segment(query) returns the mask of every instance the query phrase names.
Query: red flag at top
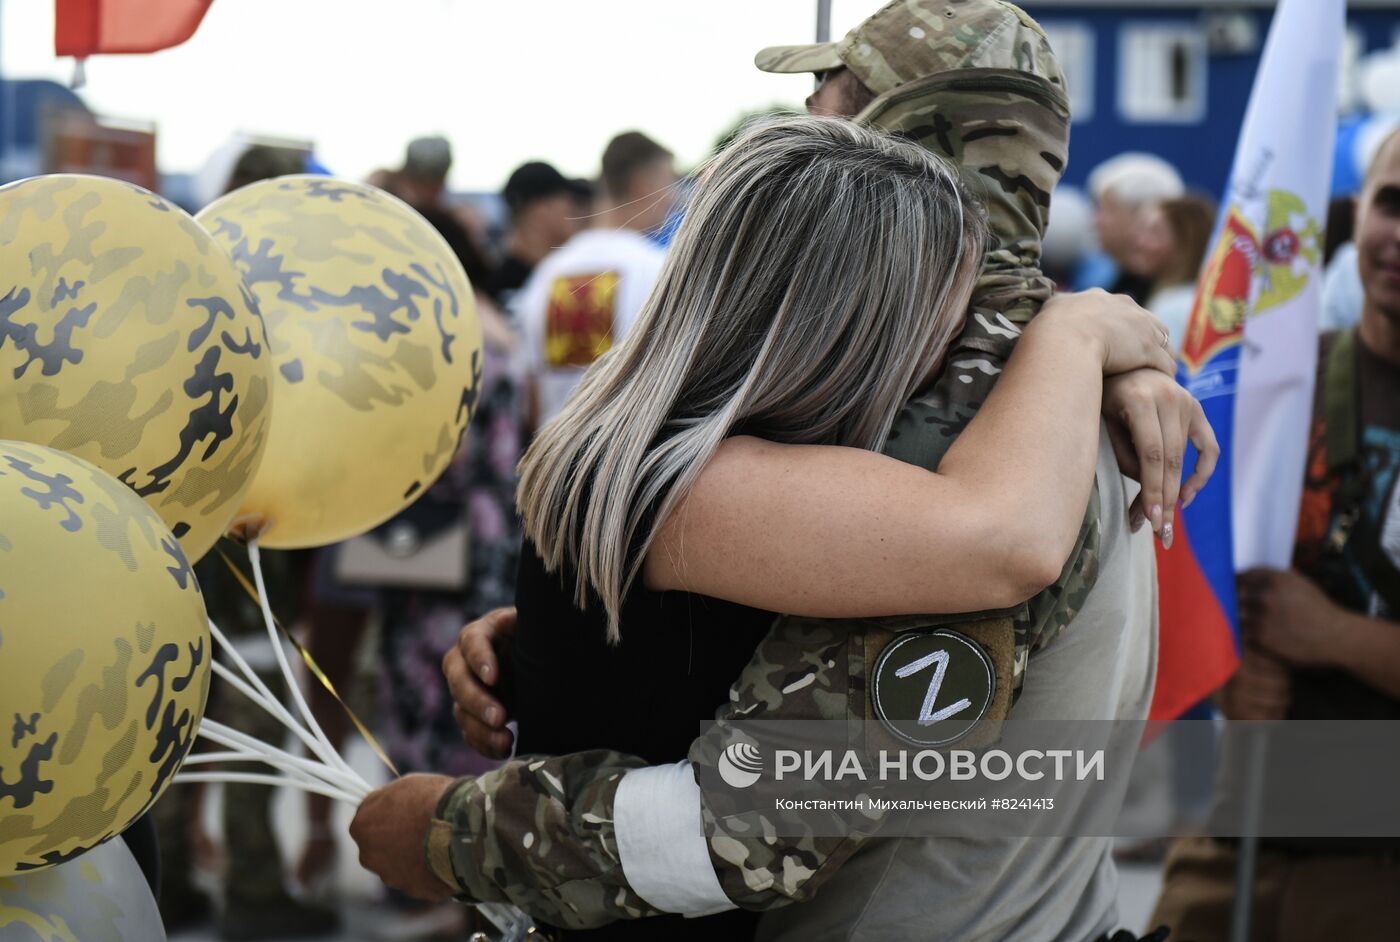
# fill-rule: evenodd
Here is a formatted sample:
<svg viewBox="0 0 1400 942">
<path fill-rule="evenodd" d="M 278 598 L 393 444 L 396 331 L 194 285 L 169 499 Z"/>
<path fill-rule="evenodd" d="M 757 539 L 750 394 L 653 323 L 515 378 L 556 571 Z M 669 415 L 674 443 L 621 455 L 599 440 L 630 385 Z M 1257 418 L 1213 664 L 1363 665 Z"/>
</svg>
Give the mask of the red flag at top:
<svg viewBox="0 0 1400 942">
<path fill-rule="evenodd" d="M 213 0 L 56 0 L 55 35 L 55 55 L 81 58 L 96 54 L 149 53 L 179 45 L 193 35 Z"/>
</svg>

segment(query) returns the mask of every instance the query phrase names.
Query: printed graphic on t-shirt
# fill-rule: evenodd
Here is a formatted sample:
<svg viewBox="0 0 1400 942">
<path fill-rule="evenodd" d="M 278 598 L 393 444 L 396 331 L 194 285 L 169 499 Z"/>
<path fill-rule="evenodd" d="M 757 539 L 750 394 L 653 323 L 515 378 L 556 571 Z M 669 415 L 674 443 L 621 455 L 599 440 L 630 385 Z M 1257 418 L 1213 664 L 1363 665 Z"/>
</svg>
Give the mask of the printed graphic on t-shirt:
<svg viewBox="0 0 1400 942">
<path fill-rule="evenodd" d="M 611 348 L 614 338 L 615 309 L 620 279 L 617 272 L 608 271 L 591 274 L 556 278 L 550 286 L 545 325 L 545 364 L 550 367 L 586 367 Z"/>
<path fill-rule="evenodd" d="M 1327 453 L 1326 426 L 1320 419 L 1315 419 L 1310 430 L 1309 448 L 1295 546 L 1296 561 L 1303 563 L 1311 561 L 1322 549 L 1332 523 L 1333 507 L 1333 496 L 1338 484 L 1335 476 L 1329 474 Z"/>
<path fill-rule="evenodd" d="M 1378 515 L 1381 520 L 1381 548 L 1393 566 L 1400 569 L 1400 485 L 1397 481 L 1396 471 L 1400 464 L 1400 434 L 1387 430 L 1375 430 L 1367 428 L 1368 438 L 1387 439 L 1390 447 L 1380 453 L 1384 456 L 1388 456 L 1390 460 L 1381 473 L 1377 475 L 1377 488 L 1373 494 L 1378 506 Z"/>
<path fill-rule="evenodd" d="M 1314 422 L 1293 563 L 1305 574 L 1322 581 L 1338 599 L 1357 611 L 1375 611 L 1374 587 L 1356 556 L 1355 548 L 1347 544 L 1338 554 L 1329 541 L 1337 525 L 1337 515 L 1347 510 L 1334 503 L 1340 479 L 1327 471 L 1326 436 L 1325 424 Z M 1395 485 L 1400 466 L 1400 431 L 1369 424 L 1363 428 L 1361 444 L 1361 472 L 1365 481 L 1359 528 L 1373 534 L 1379 533 L 1384 553 L 1400 567 L 1400 496 Z"/>
<path fill-rule="evenodd" d="M 1363 431 L 1362 442 L 1363 460 L 1369 485 L 1366 492 L 1366 504 L 1363 511 L 1368 517 L 1385 522 L 1390 498 L 1395 484 L 1397 470 L 1400 466 L 1400 431 L 1367 424 Z"/>
</svg>

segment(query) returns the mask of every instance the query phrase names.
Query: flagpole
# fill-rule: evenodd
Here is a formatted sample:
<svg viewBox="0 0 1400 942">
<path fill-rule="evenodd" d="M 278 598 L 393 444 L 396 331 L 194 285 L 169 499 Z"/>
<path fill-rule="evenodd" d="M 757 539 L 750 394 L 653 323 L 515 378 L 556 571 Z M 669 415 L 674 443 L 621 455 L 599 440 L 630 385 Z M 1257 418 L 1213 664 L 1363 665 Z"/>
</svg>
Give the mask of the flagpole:
<svg viewBox="0 0 1400 942">
<path fill-rule="evenodd" d="M 1259 826 L 1264 795 L 1267 752 L 1267 728 L 1252 728 L 1257 724 L 1244 724 L 1247 739 L 1244 793 L 1242 797 L 1240 838 L 1237 849 L 1237 862 L 1234 901 L 1232 905 L 1230 942 L 1248 942 L 1250 934 L 1259 842 Z"/>
<path fill-rule="evenodd" d="M 831 0 L 818 0 L 817 4 L 816 43 L 824 43 L 830 41 Z"/>
</svg>

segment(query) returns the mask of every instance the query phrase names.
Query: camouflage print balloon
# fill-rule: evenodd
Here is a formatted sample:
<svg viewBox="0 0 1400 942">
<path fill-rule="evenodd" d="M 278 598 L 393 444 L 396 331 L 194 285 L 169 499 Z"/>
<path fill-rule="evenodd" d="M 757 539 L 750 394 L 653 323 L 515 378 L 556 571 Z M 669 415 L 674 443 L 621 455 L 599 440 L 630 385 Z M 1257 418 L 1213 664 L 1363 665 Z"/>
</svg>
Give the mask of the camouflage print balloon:
<svg viewBox="0 0 1400 942">
<path fill-rule="evenodd" d="M 202 596 L 189 562 L 167 527 L 131 490 L 101 470 L 66 453 L 26 443 L 0 442 L 0 715 L 5 725 L 0 741 L 0 877 L 60 864 L 120 833 L 158 798 L 187 754 L 204 710 L 209 681 L 210 641 Z"/>
<path fill-rule="evenodd" d="M 438 233 L 409 206 L 373 187 L 321 177 L 293 176 L 260 181 L 227 195 L 205 208 L 197 218 L 233 256 L 262 311 L 274 359 L 278 414 L 263 463 L 238 517 L 270 547 L 293 548 L 333 543 L 368 530 L 406 506 L 445 470 L 475 409 L 481 374 L 481 332 L 470 286 L 458 260 Z"/>
<path fill-rule="evenodd" d="M 156 901 L 137 862 L 123 841 L 114 839 L 65 864 L 47 870 L 0 878 L 0 942 L 165 942 L 166 936 Z"/>
<path fill-rule="evenodd" d="M 53 174 L 0 187 L 0 438 L 46 444 L 89 460 L 128 485 L 156 509 L 194 561 L 210 549 L 229 524 L 252 477 L 268 428 L 271 366 L 259 315 L 229 258 L 185 212 L 139 187 L 107 178 Z"/>
</svg>

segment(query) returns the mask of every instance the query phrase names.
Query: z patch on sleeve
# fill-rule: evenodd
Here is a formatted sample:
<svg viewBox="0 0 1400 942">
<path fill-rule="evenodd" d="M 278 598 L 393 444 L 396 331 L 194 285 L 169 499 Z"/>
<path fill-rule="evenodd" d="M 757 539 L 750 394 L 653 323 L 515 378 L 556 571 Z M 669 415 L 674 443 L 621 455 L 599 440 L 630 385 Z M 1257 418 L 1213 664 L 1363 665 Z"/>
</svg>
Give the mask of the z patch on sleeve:
<svg viewBox="0 0 1400 942">
<path fill-rule="evenodd" d="M 877 719 L 885 731 L 903 744 L 938 749 L 958 743 L 974 746 L 988 745 L 995 740 L 999 725 L 1009 711 L 1010 668 L 1009 631 L 996 629 L 1001 619 L 969 625 L 979 637 L 972 637 L 964 631 L 946 628 L 906 631 L 882 638 L 883 632 L 867 632 L 869 716 Z"/>
</svg>

